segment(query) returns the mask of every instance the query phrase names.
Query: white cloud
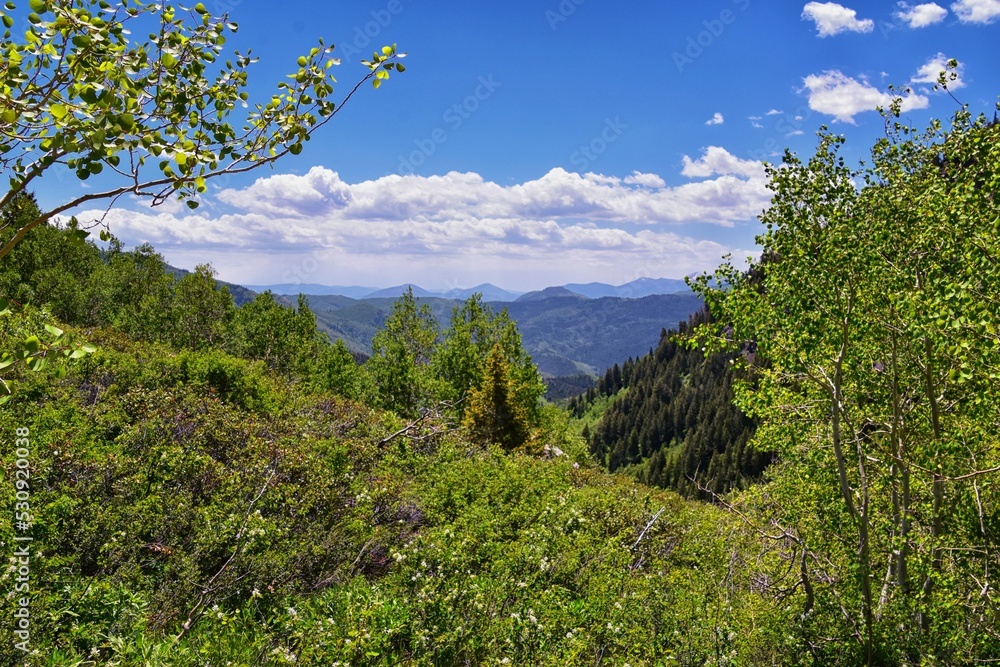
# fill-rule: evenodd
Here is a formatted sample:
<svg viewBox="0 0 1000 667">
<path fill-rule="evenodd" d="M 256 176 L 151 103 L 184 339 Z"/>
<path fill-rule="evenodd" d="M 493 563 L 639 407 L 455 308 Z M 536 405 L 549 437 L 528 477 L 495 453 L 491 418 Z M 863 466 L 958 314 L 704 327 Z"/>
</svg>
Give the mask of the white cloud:
<svg viewBox="0 0 1000 667">
<path fill-rule="evenodd" d="M 896 17 L 907 24 L 910 28 L 920 28 L 929 26 L 943 21 L 948 16 L 948 10 L 933 2 L 911 6 L 905 2 L 899 2 L 901 10 L 895 14 Z"/>
<path fill-rule="evenodd" d="M 278 219 L 311 221 L 317 219 L 350 222 L 430 220 L 435 221 L 499 218 L 561 219 L 586 219 L 645 224 L 664 224 L 699 221 L 728 225 L 757 213 L 762 174 L 751 174 L 746 167 L 741 171 L 716 171 L 721 175 L 736 174 L 746 179 L 734 184 L 736 194 L 746 202 L 746 208 L 719 207 L 703 198 L 704 184 L 690 183 L 671 188 L 657 175 L 634 173 L 624 179 L 592 173 L 576 174 L 557 167 L 536 180 L 507 186 L 484 180 L 479 174 L 451 172 L 441 176 L 391 175 L 355 184 L 344 183 L 336 172 L 316 166 L 303 176 L 283 175 L 260 179 L 243 190 L 224 190 L 217 195 L 218 200 L 245 211 L 270 215 Z M 717 149 L 712 147 L 705 155 L 712 156 Z"/>
<path fill-rule="evenodd" d="M 865 111 L 874 111 L 879 106 L 888 107 L 894 97 L 888 93 L 878 90 L 864 79 L 858 80 L 852 79 L 836 69 L 819 74 L 807 76 L 804 80 L 805 88 L 808 92 L 808 102 L 811 110 L 831 115 L 839 121 L 854 124 L 854 116 Z M 927 108 L 929 100 L 926 96 L 914 93 L 903 98 L 902 111 Z"/>
<path fill-rule="evenodd" d="M 765 115 L 768 116 L 779 115 L 783 113 L 782 111 L 776 109 L 772 109 L 768 111 L 767 111 Z"/>
<path fill-rule="evenodd" d="M 716 112 L 711 119 L 705 122 L 706 125 L 720 125 L 724 123 L 724 117 L 722 113 Z"/>
<path fill-rule="evenodd" d="M 947 64 L 949 60 L 943 53 L 938 53 L 921 66 L 911 80 L 911 83 L 920 83 L 933 85 L 937 83 L 940 73 L 947 70 Z M 957 90 L 965 86 L 962 76 L 962 66 L 960 65 L 954 72 L 958 77 L 954 80 L 948 80 L 948 88 L 951 90 Z"/>
<path fill-rule="evenodd" d="M 283 174 L 262 178 L 241 189 L 227 189 L 207 197 L 196 212 L 134 206 L 135 210 L 113 209 L 106 218 L 113 232 L 129 246 L 149 241 L 170 260 L 191 265 L 210 260 L 226 279 L 254 283 L 302 281 L 382 285 L 436 275 L 438 284 L 469 285 L 488 280 L 513 287 L 531 275 L 552 275 L 532 285 L 558 284 L 560 279 L 595 279 L 604 266 L 609 272 L 602 279 L 640 268 L 647 275 L 671 276 L 715 267 L 723 253 L 745 251 L 703 238 L 693 238 L 668 230 L 672 225 L 706 223 L 716 229 L 750 221 L 768 205 L 770 196 L 761 164 L 736 158 L 720 147 L 711 147 L 695 158 L 684 156 L 684 175 L 696 180 L 670 186 L 657 174 L 635 172 L 623 178 L 593 173 L 579 174 L 556 168 L 536 179 L 504 186 L 474 173 L 451 172 L 440 176 L 393 175 L 349 184 L 336 172 L 319 166 L 302 175 Z M 314 269 L 308 279 L 284 276 L 281 271 L 310 262 Z M 75 213 L 84 221 L 102 217 L 105 211 L 89 210 Z"/>
<path fill-rule="evenodd" d="M 822 37 L 831 36 L 847 31 L 866 33 L 871 32 L 874 27 L 874 22 L 870 19 L 858 20 L 856 11 L 832 2 L 809 2 L 803 7 L 802 18 L 812 20 L 816 23 L 818 35 Z"/>
<path fill-rule="evenodd" d="M 705 178 L 717 175 L 721 176 L 732 175 L 745 177 L 750 179 L 763 177 L 763 166 L 759 161 L 741 159 L 734 156 L 725 149 L 717 146 L 709 146 L 698 160 L 693 160 L 688 156 L 683 156 L 683 164 L 682 175 L 692 178 Z"/>
<path fill-rule="evenodd" d="M 659 176 L 655 174 L 645 174 L 634 170 L 633 174 L 625 178 L 623 182 L 630 185 L 637 185 L 649 188 L 657 189 L 666 187 L 665 181 Z"/>
<path fill-rule="evenodd" d="M 1000 0 L 960 0 L 951 5 L 951 8 L 962 22 L 990 24 L 1000 16 Z"/>
</svg>

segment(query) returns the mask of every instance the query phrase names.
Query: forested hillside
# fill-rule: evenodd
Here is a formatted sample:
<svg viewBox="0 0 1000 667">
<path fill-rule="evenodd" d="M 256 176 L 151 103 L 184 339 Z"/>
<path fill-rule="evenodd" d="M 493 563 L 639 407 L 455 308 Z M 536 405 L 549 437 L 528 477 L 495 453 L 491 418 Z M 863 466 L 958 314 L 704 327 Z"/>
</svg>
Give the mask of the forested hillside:
<svg viewBox="0 0 1000 667">
<path fill-rule="evenodd" d="M 707 354 L 679 343 L 677 339 L 689 336 L 694 329 L 710 322 L 707 310 L 703 309 L 675 330 L 664 331 L 656 350 L 652 354 L 611 367 L 593 388 L 569 401 L 569 409 L 576 418 L 582 418 L 600 398 L 609 404 L 594 426 L 586 426 L 584 434 L 594 457 L 611 471 L 624 470 L 644 483 L 671 489 L 689 497 L 710 498 L 712 494 L 743 487 L 760 476 L 772 456 L 756 450 L 749 445 L 754 430 L 752 421 L 733 405 L 734 353 Z"/>
<path fill-rule="evenodd" d="M 326 392 L 313 392 L 296 377 L 212 348 L 196 351 L 131 341 L 115 330 L 79 330 L 100 349 L 61 380 L 46 372 L 11 375 L 16 393 L 0 414 L 0 428 L 19 437 L 30 452 L 32 526 L 31 577 L 31 644 L 45 665 L 406 664 L 578 664 L 598 655 L 639 665 L 671 652 L 688 663 L 751 641 L 772 652 L 762 638 L 750 636 L 736 618 L 723 624 L 728 635 L 717 637 L 718 616 L 737 608 L 753 614 L 754 600 L 731 600 L 712 584 L 724 577 L 725 544 L 733 529 L 723 514 L 591 469 L 476 444 L 449 419 L 430 415 L 412 425 L 386 412 Z M 0 320 L 0 342 L 9 348 L 23 333 L 52 320 L 35 312 Z M 13 459 L 5 456 L 2 512 L 14 516 Z M 0 647 L 0 663 L 20 664 L 20 652 L 7 640 Z M 17 620 L 8 612 L 0 622 L 2 636 L 13 639 Z M 14 527 L 5 521 L 0 539 L 13 545 Z M 551 440 L 571 452 L 573 443 Z"/>
</svg>

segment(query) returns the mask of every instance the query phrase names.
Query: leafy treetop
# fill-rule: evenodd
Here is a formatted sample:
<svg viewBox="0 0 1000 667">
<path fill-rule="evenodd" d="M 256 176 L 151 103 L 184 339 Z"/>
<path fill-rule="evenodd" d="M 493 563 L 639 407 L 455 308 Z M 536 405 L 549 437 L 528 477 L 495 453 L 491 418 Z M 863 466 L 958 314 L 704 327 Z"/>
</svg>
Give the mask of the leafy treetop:
<svg viewBox="0 0 1000 667">
<path fill-rule="evenodd" d="M 92 200 L 110 200 L 111 205 L 125 193 L 152 198 L 154 205 L 176 195 L 194 209 L 208 179 L 250 171 L 289 154 L 298 154 L 312 133 L 329 121 L 341 107 L 332 100 L 335 80 L 328 70 L 339 62 L 322 40 L 297 60 L 298 69 L 281 82 L 270 101 L 248 106 L 248 67 L 257 60 L 247 51 L 226 59 L 223 51 L 227 36 L 238 29 L 226 16 L 213 17 L 200 2 L 188 10 L 177 5 L 128 0 L 113 5 L 103 0 L 31 0 L 23 40 L 12 37 L 18 3 L 8 1 L 0 12 L 4 30 L 0 48 L 0 170 L 9 177 L 7 193 L 0 197 L 1 208 L 48 171 L 70 168 L 81 181 L 108 170 L 117 175 L 113 183 L 62 203 L 3 235 L 0 260 L 31 230 L 56 215 Z M 364 63 L 369 71 L 344 98 L 342 105 L 369 79 L 377 88 L 392 70 L 404 71 L 394 44 L 383 47 Z M 231 119 L 237 106 L 250 109 L 243 122 Z M 131 41 L 131 33 L 149 34 L 148 41 Z"/>
</svg>

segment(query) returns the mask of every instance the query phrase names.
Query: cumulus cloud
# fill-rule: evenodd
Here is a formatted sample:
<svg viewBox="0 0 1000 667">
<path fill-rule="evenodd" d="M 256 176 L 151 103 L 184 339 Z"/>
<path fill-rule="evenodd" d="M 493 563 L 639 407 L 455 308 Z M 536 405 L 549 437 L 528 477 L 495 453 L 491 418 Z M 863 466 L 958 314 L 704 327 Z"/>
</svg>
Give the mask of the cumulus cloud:
<svg viewBox="0 0 1000 667">
<path fill-rule="evenodd" d="M 659 176 L 655 174 L 644 174 L 634 170 L 633 174 L 625 178 L 623 182 L 629 185 L 636 185 L 656 189 L 665 188 L 667 183 Z"/>
<path fill-rule="evenodd" d="M 917 72 L 911 80 L 911 83 L 931 84 L 932 85 L 937 84 L 940 74 L 947 71 L 947 64 L 950 60 L 943 53 L 939 53 L 930 58 L 926 63 L 919 68 Z M 953 80 L 948 80 L 947 85 L 950 90 L 957 90 L 965 86 L 962 76 L 962 67 L 960 64 L 953 72 L 958 77 Z"/>
<path fill-rule="evenodd" d="M 781 110 L 774 109 L 770 109 L 772 110 L 767 111 L 765 115 L 768 116 L 779 115 L 783 113 Z"/>
<path fill-rule="evenodd" d="M 960 0 L 951 5 L 952 10 L 962 22 L 989 24 L 1000 18 L 1000 0 Z"/>
<path fill-rule="evenodd" d="M 556 168 L 537 179 L 514 185 L 501 185 L 484 179 L 479 174 L 452 172 L 437 176 L 393 175 L 354 184 L 345 183 L 336 172 L 316 166 L 303 176 L 285 175 L 262 178 L 245 189 L 220 191 L 216 199 L 244 211 L 270 215 L 278 219 L 311 221 L 318 219 L 349 223 L 422 220 L 435 221 L 499 219 L 588 219 L 640 224 L 665 224 L 698 221 L 726 224 L 758 213 L 762 174 L 752 172 L 749 161 L 738 161 L 742 169 L 707 171 L 702 175 L 741 176 L 740 182 L 733 185 L 735 198 L 727 197 L 722 208 L 703 194 L 710 184 L 689 183 L 669 188 L 658 175 L 635 173 L 623 179 L 594 173 L 579 174 Z M 698 162 L 716 159 L 718 148 L 712 146 Z M 732 205 L 736 200 L 744 202 L 743 207 Z"/>
<path fill-rule="evenodd" d="M 820 37 L 832 36 L 845 31 L 867 33 L 872 31 L 874 27 L 874 21 L 870 19 L 858 20 L 856 11 L 832 2 L 809 2 L 803 7 L 802 18 L 814 21 L 817 27 L 817 32 Z"/>
<path fill-rule="evenodd" d="M 672 225 L 706 223 L 717 229 L 750 221 L 768 205 L 770 197 L 761 163 L 736 158 L 720 147 L 710 147 L 697 157 L 683 156 L 683 173 L 690 181 L 670 187 L 660 175 L 636 171 L 623 178 L 593 173 L 579 174 L 556 168 L 533 180 L 504 186 L 474 173 L 452 172 L 439 176 L 393 175 L 351 184 L 336 172 L 319 166 L 302 175 L 283 174 L 262 178 L 240 189 L 225 189 L 207 198 L 199 211 L 113 209 L 106 218 L 113 232 L 129 245 L 149 241 L 170 258 L 192 257 L 191 265 L 210 259 L 227 279 L 263 282 L 295 282 L 276 273 L 278 267 L 304 262 L 301 258 L 322 255 L 323 274 L 306 281 L 335 280 L 386 285 L 391 279 L 361 272 L 339 277 L 329 274 L 339 266 L 395 272 L 401 282 L 459 265 L 482 281 L 492 279 L 486 267 L 534 267 L 533 272 L 562 270 L 562 275 L 577 275 L 601 266 L 643 267 L 647 275 L 670 275 L 714 268 L 722 254 L 739 250 L 700 238 L 687 237 L 668 230 Z M 78 211 L 77 216 L 85 220 L 101 217 L 105 211 Z"/>
<path fill-rule="evenodd" d="M 911 6 L 904 2 L 900 2 L 899 5 L 901 9 L 894 15 L 900 20 L 907 24 L 911 28 L 920 28 L 929 26 L 943 21 L 948 16 L 948 10 L 935 3 L 927 3 Z"/>
<path fill-rule="evenodd" d="M 716 112 L 711 119 L 710 119 L 704 123 L 709 126 L 714 125 L 720 125 L 724 123 L 724 117 L 722 113 Z"/>
<path fill-rule="evenodd" d="M 832 116 L 839 121 L 854 124 L 854 116 L 865 111 L 874 111 L 878 106 L 886 107 L 892 102 L 893 96 L 874 87 L 865 79 L 854 79 L 845 75 L 837 69 L 805 77 L 804 85 L 808 93 L 808 104 L 812 110 Z M 903 98 L 902 111 L 926 108 L 929 104 L 928 97 L 914 93 Z"/>
<path fill-rule="evenodd" d="M 734 156 L 722 147 L 709 146 L 698 160 L 693 160 L 688 156 L 683 157 L 682 175 L 692 178 L 702 178 L 731 175 L 745 177 L 751 179 L 764 177 L 763 166 L 759 161 L 741 159 Z"/>
</svg>

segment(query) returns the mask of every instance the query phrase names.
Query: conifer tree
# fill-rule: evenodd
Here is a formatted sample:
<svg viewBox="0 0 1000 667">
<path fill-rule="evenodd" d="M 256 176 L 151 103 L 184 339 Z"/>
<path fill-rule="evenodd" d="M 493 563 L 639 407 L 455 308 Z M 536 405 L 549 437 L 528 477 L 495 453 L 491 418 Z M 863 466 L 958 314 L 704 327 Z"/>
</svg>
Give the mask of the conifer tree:
<svg viewBox="0 0 1000 667">
<path fill-rule="evenodd" d="M 531 389 L 518 381 L 513 372 L 511 364 L 501 345 L 497 343 L 492 348 L 486 360 L 486 365 L 482 385 L 472 390 L 463 423 L 474 440 L 482 444 L 497 443 L 506 450 L 511 451 L 523 448 L 530 438 L 530 415 L 524 404 L 523 394 Z"/>
</svg>

